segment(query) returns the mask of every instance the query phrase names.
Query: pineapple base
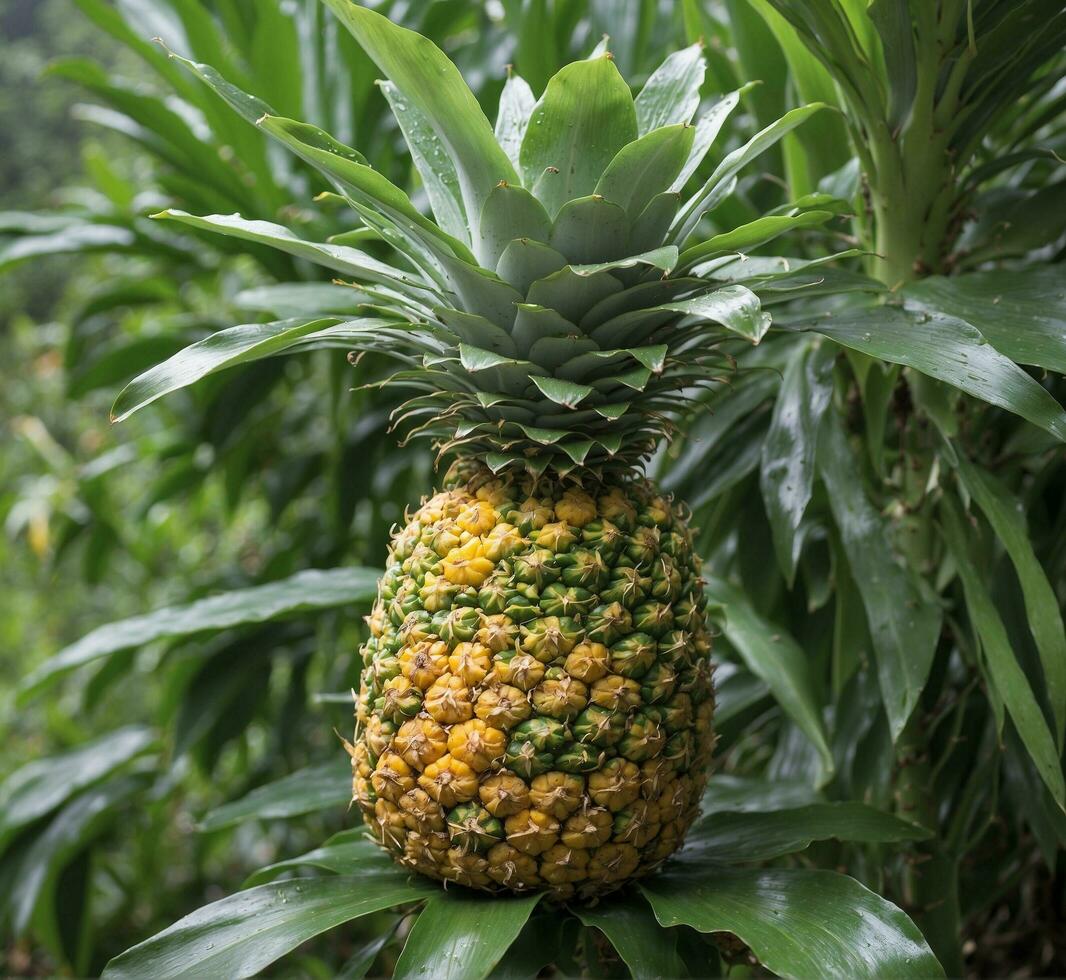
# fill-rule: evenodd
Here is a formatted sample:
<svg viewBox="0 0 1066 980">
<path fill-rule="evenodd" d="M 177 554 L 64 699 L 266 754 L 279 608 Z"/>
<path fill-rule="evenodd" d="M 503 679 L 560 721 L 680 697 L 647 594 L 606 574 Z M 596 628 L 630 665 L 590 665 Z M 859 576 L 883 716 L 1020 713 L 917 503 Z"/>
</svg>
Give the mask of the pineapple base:
<svg viewBox="0 0 1066 980">
<path fill-rule="evenodd" d="M 477 461 L 461 461 L 450 470 L 443 490 L 427 500 L 395 536 L 369 624 L 352 746 L 353 795 L 373 836 L 402 864 L 429 877 L 490 891 L 546 891 L 559 899 L 595 897 L 653 870 L 679 847 L 698 810 L 715 739 L 712 671 L 699 568 L 683 513 L 643 478 L 587 490 L 529 477 L 497 478 Z"/>
</svg>

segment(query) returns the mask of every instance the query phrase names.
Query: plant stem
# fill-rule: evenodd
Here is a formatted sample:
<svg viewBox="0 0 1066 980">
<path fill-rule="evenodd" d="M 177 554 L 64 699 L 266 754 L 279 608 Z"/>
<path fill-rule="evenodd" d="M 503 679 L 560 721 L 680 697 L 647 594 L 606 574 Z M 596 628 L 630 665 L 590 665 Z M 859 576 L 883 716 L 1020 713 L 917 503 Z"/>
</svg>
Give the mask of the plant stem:
<svg viewBox="0 0 1066 980">
<path fill-rule="evenodd" d="M 927 749 L 927 733 L 922 722 L 920 707 L 904 728 L 896 745 L 897 764 L 896 803 L 900 817 L 918 823 L 934 832 L 935 836 L 928 841 L 918 843 L 904 856 L 906 861 L 903 882 L 904 902 L 949 976 L 961 976 L 963 972 L 960 932 L 957 860 L 944 846 L 939 833 L 933 776 Z"/>
</svg>

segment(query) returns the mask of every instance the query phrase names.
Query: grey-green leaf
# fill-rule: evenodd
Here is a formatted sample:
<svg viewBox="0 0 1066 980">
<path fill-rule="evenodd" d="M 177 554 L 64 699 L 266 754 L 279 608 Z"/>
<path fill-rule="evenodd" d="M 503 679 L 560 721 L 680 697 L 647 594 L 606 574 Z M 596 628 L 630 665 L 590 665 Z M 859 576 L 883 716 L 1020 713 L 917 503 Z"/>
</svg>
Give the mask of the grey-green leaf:
<svg viewBox="0 0 1066 980">
<path fill-rule="evenodd" d="M 700 104 L 700 90 L 706 73 L 706 62 L 702 53 L 703 43 L 696 43 L 669 55 L 651 75 L 635 99 L 638 133 L 643 136 L 661 127 L 690 123 Z"/>
<path fill-rule="evenodd" d="M 181 350 L 131 381 L 120 393 L 112 407 L 111 420 L 120 423 L 134 413 L 168 394 L 189 386 L 205 377 L 228 368 L 281 353 L 299 345 L 310 345 L 338 322 L 335 318 L 307 321 L 287 320 L 261 324 L 256 323 L 239 325 L 219 331 Z M 369 331 L 386 325 L 389 321 L 370 319 L 363 321 Z"/>
<path fill-rule="evenodd" d="M 566 66 L 550 79 L 544 93 L 534 108 L 520 151 L 524 186 L 531 187 L 553 217 L 567 201 L 592 194 L 598 180 L 618 151 L 638 135 L 632 94 L 611 58 L 605 55 L 590 60 L 575 62 Z"/>
<path fill-rule="evenodd" d="M 635 221 L 653 198 L 666 191 L 680 173 L 691 151 L 694 133 L 693 127 L 678 124 L 657 129 L 622 147 L 609 164 L 595 185 L 595 193 L 620 206 L 625 210 L 631 221 Z"/>
<path fill-rule="evenodd" d="M 454 164 L 437 132 L 415 102 L 405 98 L 394 83 L 383 81 L 378 84 L 399 124 L 420 177 L 436 221 L 447 232 L 467 245 L 471 245 L 470 232 L 471 221 L 466 212 L 458 175 Z"/>
<path fill-rule="evenodd" d="M 526 81 L 514 73 L 509 73 L 500 97 L 497 119 L 494 132 L 498 142 L 511 161 L 516 171 L 520 171 L 519 152 L 536 100 L 530 87 Z"/>
<path fill-rule="evenodd" d="M 475 97 L 455 66 L 433 42 L 423 36 L 394 24 L 385 16 L 349 0 L 324 0 L 405 99 L 410 101 L 430 123 L 454 163 L 467 215 L 478 215 L 491 188 L 501 180 L 518 183 L 518 178 L 507 155 L 501 148 Z"/>
<path fill-rule="evenodd" d="M 412 281 L 410 276 L 393 267 L 349 246 L 312 242 L 301 239 L 290 230 L 272 222 L 245 219 L 238 214 L 197 216 L 178 209 L 168 209 L 152 216 L 158 219 L 170 219 L 192 227 L 255 243 L 268 245 L 290 254 L 306 258 L 328 269 L 385 285 L 393 285 L 398 281 Z"/>
<path fill-rule="evenodd" d="M 758 298 L 752 291 L 741 285 L 729 285 L 695 298 L 662 305 L 661 309 L 677 311 L 718 323 L 756 345 L 770 327 L 771 315 L 762 310 Z"/>
</svg>

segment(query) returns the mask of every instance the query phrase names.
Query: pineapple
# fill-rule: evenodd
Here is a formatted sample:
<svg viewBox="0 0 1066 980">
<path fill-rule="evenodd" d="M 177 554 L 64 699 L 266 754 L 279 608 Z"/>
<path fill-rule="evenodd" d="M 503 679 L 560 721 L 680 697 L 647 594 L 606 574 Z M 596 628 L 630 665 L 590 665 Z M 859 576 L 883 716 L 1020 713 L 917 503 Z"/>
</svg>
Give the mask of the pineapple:
<svg viewBox="0 0 1066 980">
<path fill-rule="evenodd" d="M 570 472 L 566 481 L 550 469 L 539 476 L 509 469 L 497 474 L 479 460 L 460 458 L 449 469 L 440 492 L 427 499 L 395 536 L 372 614 L 358 699 L 353 761 L 354 795 L 375 838 L 404 864 L 426 875 L 476 888 L 519 891 L 544 888 L 559 898 L 599 895 L 655 867 L 679 846 L 698 809 L 714 740 L 710 648 L 699 569 L 683 510 L 635 473 Z"/>
<path fill-rule="evenodd" d="M 699 44 L 670 55 L 634 98 L 605 45 L 555 74 L 538 100 L 517 74 L 507 77 L 494 130 L 454 66 L 431 42 L 348 0 L 325 0 L 389 79 L 381 84 L 408 143 L 433 215 L 431 221 L 359 154 L 313 126 L 278 117 L 205 66 L 186 63 L 238 110 L 327 175 L 366 228 L 332 245 L 310 245 L 266 222 L 168 215 L 319 258 L 332 268 L 355 269 L 360 293 L 369 298 L 360 319 L 307 330 L 279 324 L 274 349 L 312 342 L 386 352 L 402 361 L 391 380 L 416 391 L 395 416 L 411 435 L 428 436 L 451 463 L 441 485 L 394 534 L 363 649 L 352 757 L 354 797 L 374 838 L 403 865 L 437 879 L 492 891 L 545 890 L 559 899 L 600 896 L 655 868 L 680 846 L 699 808 L 715 738 L 712 670 L 699 563 L 684 509 L 641 474 L 644 465 L 702 386 L 719 382 L 736 366 L 730 347 L 758 342 L 770 324 L 754 291 L 716 271 L 736 262 L 735 243 L 692 242 L 700 218 L 732 191 L 739 169 L 810 113 L 800 109 L 724 157 L 708 181 L 690 198 L 682 193 L 738 98 L 731 92 L 698 116 L 705 65 Z M 369 235 L 392 247 L 393 265 L 352 246 Z"/>
</svg>

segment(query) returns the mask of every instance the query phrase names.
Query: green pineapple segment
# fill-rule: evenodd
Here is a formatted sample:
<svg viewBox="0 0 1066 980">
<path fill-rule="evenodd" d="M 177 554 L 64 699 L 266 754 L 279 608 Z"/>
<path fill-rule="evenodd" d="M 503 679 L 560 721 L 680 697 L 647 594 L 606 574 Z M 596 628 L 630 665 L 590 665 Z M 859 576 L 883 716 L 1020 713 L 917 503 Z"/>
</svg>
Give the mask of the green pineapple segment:
<svg viewBox="0 0 1066 980">
<path fill-rule="evenodd" d="M 353 792 L 373 835 L 403 864 L 432 877 L 486 890 L 545 889 L 559 899 L 600 895 L 655 868 L 679 846 L 698 809 L 714 741 L 712 685 L 699 565 L 682 512 L 643 479 L 562 487 L 555 479 L 494 474 L 474 461 L 454 466 L 441 492 L 429 498 L 396 535 L 372 614 L 357 705 Z M 620 579 L 629 583 L 623 598 L 606 603 L 597 591 Z M 684 629 L 662 628 L 674 604 L 688 609 Z"/>
</svg>

